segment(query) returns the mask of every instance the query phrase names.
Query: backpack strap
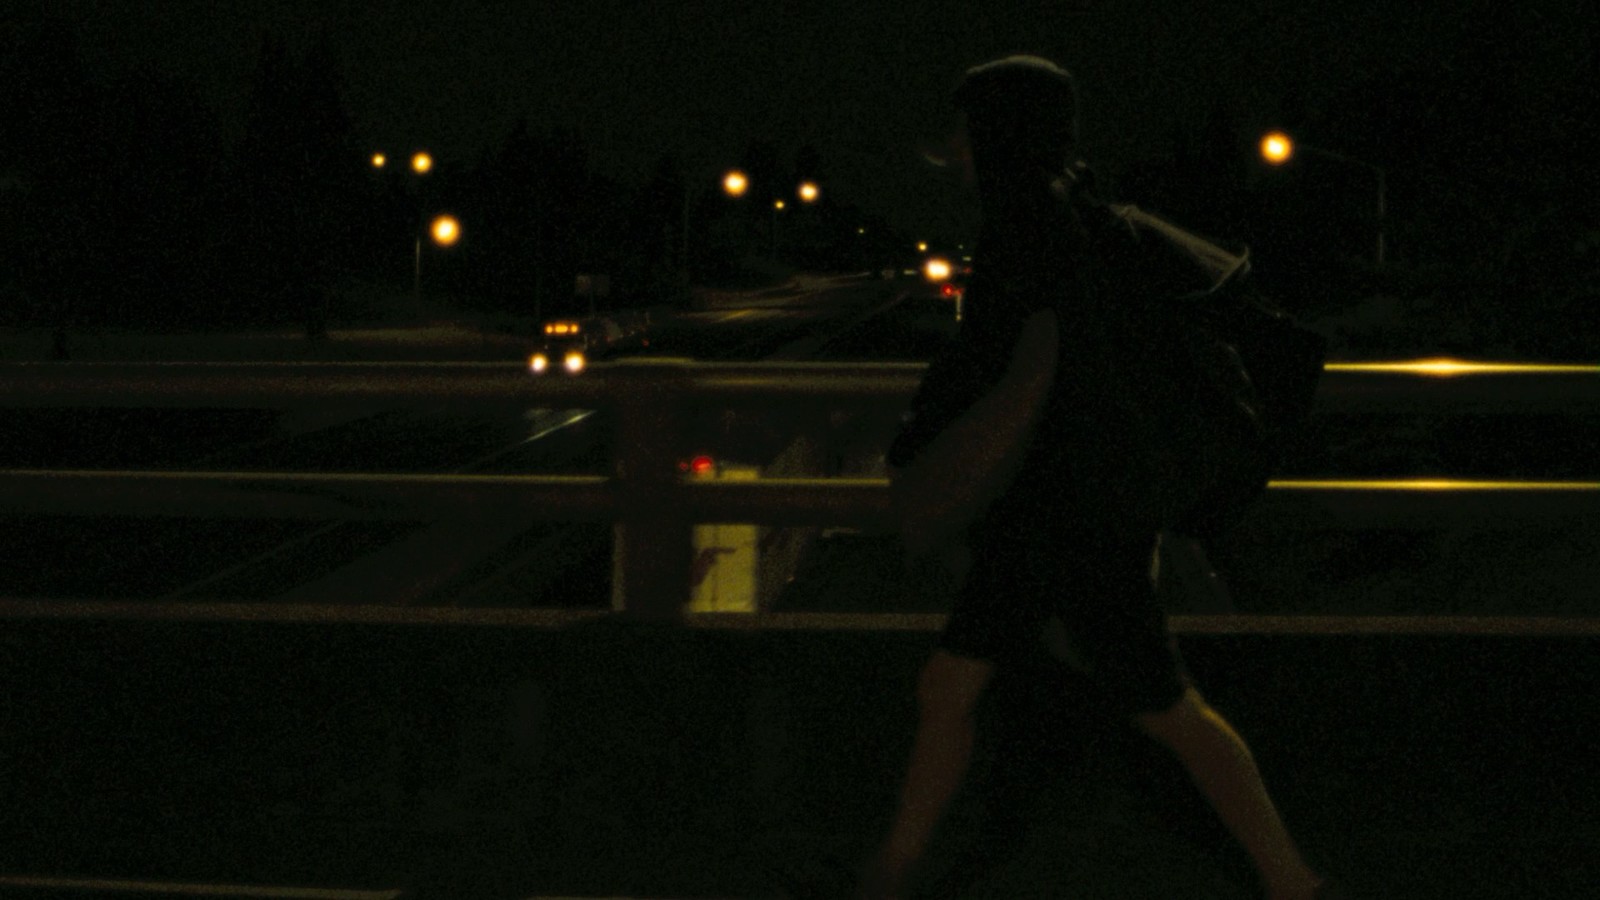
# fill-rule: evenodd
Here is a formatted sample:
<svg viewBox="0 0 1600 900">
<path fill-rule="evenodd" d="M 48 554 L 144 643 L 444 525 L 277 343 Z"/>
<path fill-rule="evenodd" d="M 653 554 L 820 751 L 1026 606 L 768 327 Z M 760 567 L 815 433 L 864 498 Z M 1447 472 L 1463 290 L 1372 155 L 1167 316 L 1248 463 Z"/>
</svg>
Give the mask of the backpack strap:
<svg viewBox="0 0 1600 900">
<path fill-rule="evenodd" d="M 1212 242 L 1131 204 L 1108 204 L 1106 210 L 1113 218 L 1123 223 L 1142 248 L 1165 263 L 1161 268 L 1168 277 L 1178 282 L 1169 286 L 1161 292 L 1176 299 L 1197 298 L 1215 293 L 1229 282 L 1246 276 L 1251 269 L 1248 249 L 1235 254 Z"/>
</svg>

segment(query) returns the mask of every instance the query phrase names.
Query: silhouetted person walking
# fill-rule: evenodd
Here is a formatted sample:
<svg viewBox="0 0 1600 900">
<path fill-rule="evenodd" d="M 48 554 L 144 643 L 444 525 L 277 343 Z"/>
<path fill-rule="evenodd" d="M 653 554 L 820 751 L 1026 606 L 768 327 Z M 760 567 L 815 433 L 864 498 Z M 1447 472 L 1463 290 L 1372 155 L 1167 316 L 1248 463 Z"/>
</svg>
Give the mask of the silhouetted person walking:
<svg viewBox="0 0 1600 900">
<path fill-rule="evenodd" d="M 1274 808 L 1246 744 L 1190 683 L 1155 597 L 1156 530 L 1109 515 L 1094 478 L 1075 478 L 1070 443 L 1094 428 L 1107 357 L 1115 352 L 1117 284 L 1086 205 L 1073 202 L 1088 171 L 1076 162 L 1076 97 L 1071 75 L 1046 60 L 1014 56 L 969 70 L 954 98 L 965 121 L 963 163 L 976 186 L 983 213 L 962 329 L 953 352 L 932 364 L 888 460 L 913 584 L 919 589 L 950 591 L 955 596 L 948 624 L 917 682 L 919 722 L 894 823 L 862 879 L 860 898 L 901 898 L 948 804 L 966 775 L 974 740 L 974 711 L 998 665 L 1027 656 L 1050 630 L 1065 637 L 1056 649 L 1120 714 L 1175 755 L 1254 863 L 1269 900 L 1309 900 L 1333 896 L 1304 861 Z"/>
</svg>

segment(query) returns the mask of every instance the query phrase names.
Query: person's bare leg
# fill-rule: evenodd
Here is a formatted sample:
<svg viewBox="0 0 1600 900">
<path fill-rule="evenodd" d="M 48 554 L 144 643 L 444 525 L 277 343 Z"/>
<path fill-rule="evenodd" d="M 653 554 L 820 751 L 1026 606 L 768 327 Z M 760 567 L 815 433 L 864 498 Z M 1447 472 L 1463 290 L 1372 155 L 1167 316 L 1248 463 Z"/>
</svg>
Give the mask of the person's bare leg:
<svg viewBox="0 0 1600 900">
<path fill-rule="evenodd" d="M 1176 755 L 1223 822 L 1252 859 L 1270 900 L 1311 900 L 1322 880 L 1307 866 L 1282 821 L 1266 789 L 1249 748 L 1229 723 L 1191 687 L 1173 707 L 1160 712 L 1139 714 L 1134 717 L 1139 728 L 1170 749 Z"/>
<path fill-rule="evenodd" d="M 936 650 L 922 671 L 918 686 L 919 721 L 896 815 L 885 842 L 868 865 L 858 896 L 864 900 L 890 900 L 901 896 L 937 825 L 968 771 L 975 734 L 973 711 L 994 670 L 992 663 Z"/>
</svg>

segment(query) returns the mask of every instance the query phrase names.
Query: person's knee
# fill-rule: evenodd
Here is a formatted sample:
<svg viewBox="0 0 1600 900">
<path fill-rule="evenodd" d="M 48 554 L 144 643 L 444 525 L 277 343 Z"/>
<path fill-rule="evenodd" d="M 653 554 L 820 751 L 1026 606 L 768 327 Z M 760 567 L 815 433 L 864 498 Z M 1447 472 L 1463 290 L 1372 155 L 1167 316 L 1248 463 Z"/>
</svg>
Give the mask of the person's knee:
<svg viewBox="0 0 1600 900">
<path fill-rule="evenodd" d="M 935 652 L 924 666 L 918 679 L 917 698 L 919 713 L 924 721 L 935 720 L 964 719 L 972 715 L 993 672 L 993 664 L 984 660 L 961 656 L 940 650 Z"/>
<path fill-rule="evenodd" d="M 1137 728 L 1149 736 L 1165 744 L 1170 744 L 1197 728 L 1205 727 L 1210 723 L 1211 709 L 1198 691 L 1192 687 L 1187 687 L 1174 703 L 1161 710 L 1136 713 L 1132 716 L 1133 722 Z"/>
</svg>

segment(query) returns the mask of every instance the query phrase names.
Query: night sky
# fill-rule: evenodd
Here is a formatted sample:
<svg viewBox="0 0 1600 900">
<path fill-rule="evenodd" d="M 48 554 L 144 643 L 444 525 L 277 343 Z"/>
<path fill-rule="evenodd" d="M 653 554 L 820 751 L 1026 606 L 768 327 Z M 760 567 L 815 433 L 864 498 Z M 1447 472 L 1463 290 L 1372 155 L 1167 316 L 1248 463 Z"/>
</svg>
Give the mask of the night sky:
<svg viewBox="0 0 1600 900">
<path fill-rule="evenodd" d="M 503 137 L 517 119 L 578 129 L 586 138 L 596 167 L 623 180 L 639 180 L 663 150 L 680 149 L 693 170 L 710 173 L 734 161 L 752 138 L 769 137 L 785 152 L 809 142 L 821 150 L 833 188 L 853 201 L 911 224 L 949 205 L 951 187 L 918 159 L 917 147 L 946 128 L 945 94 L 964 67 L 1011 52 L 1033 52 L 1056 59 L 1079 76 L 1090 157 L 1112 165 L 1168 152 L 1175 129 L 1191 126 L 1216 101 L 1247 124 L 1271 123 L 1285 95 L 1297 92 L 1313 104 L 1388 66 L 1446 65 L 1455 53 L 1475 4 L 1443 1 L 1331 0 L 1286 5 L 1244 0 L 1191 4 L 1138 0 L 1039 3 L 927 0 L 919 4 L 824 0 L 805 3 L 689 2 L 419 2 L 415 0 L 283 0 L 260 2 L 61 0 L 58 8 L 80 22 L 85 57 L 109 76 L 129 66 L 151 64 L 199 84 L 230 130 L 238 130 L 261 36 L 273 29 L 299 50 L 326 33 L 343 64 L 346 104 L 370 147 L 397 153 L 419 145 L 468 164 Z M 1517 74 L 1529 92 L 1561 76 L 1584 45 L 1576 3 L 1521 4 L 1542 47 L 1523 56 L 1537 68 Z"/>
</svg>

